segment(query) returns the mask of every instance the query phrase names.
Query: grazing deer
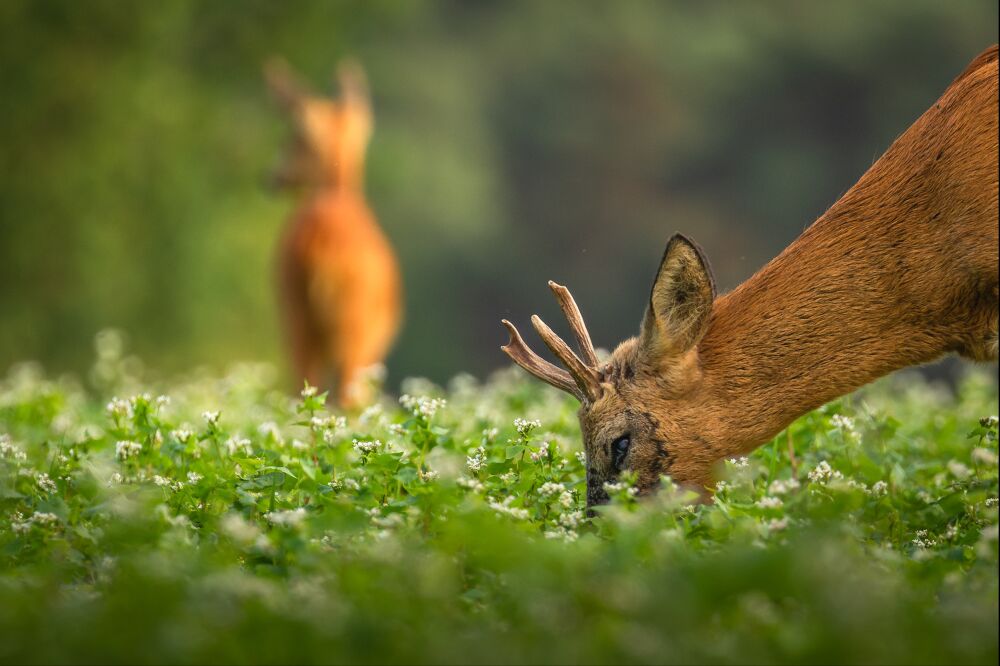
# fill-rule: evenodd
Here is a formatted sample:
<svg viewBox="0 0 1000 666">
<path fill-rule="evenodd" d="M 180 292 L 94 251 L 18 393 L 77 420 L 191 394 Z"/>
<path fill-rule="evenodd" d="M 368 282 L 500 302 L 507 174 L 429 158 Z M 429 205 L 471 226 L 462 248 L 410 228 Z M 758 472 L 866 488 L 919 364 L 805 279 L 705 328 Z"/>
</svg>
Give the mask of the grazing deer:
<svg viewBox="0 0 1000 666">
<path fill-rule="evenodd" d="M 771 439 L 800 415 L 894 370 L 931 361 L 951 351 L 978 362 L 998 359 L 998 84 L 997 45 L 978 56 L 933 105 L 884 154 L 845 195 L 778 256 L 732 292 L 718 297 L 706 258 L 695 244 L 679 234 L 669 240 L 653 285 L 639 335 L 620 344 L 607 361 L 600 364 L 578 308 L 566 288 L 550 282 L 581 351 L 579 356 L 535 315 L 532 326 L 567 370 L 548 363 L 528 348 L 514 326 L 504 319 L 511 340 L 501 349 L 532 375 L 577 397 L 587 464 L 588 505 L 608 501 L 603 485 L 627 470 L 635 474 L 640 494 L 654 492 L 664 474 L 681 484 L 708 487 L 714 465 L 724 458 L 746 453 Z"/>
<path fill-rule="evenodd" d="M 301 198 L 279 247 L 279 277 L 281 302 L 296 380 L 318 386 L 335 388 L 334 398 L 341 406 L 354 406 L 367 399 L 361 380 L 365 369 L 384 360 L 401 322 L 401 282 L 396 256 L 365 201 L 363 186 L 364 158 L 373 123 L 366 81 L 360 66 L 342 62 L 337 72 L 342 96 L 337 100 L 307 94 L 285 62 L 274 60 L 265 65 L 265 77 L 275 97 L 289 114 L 294 131 L 293 147 L 273 176 L 275 186 L 297 190 Z"/>
</svg>

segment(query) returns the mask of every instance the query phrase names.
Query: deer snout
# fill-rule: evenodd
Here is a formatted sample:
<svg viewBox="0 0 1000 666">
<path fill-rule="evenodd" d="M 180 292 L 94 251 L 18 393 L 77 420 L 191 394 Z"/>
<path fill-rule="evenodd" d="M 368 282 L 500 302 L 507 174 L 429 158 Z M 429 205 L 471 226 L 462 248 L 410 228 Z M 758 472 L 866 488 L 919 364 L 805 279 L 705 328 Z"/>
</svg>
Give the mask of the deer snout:
<svg viewBox="0 0 1000 666">
<path fill-rule="evenodd" d="M 592 471 L 588 470 L 587 477 L 587 508 L 589 509 L 596 505 L 606 504 L 610 501 L 610 497 L 604 488 L 604 480 L 600 478 Z"/>
</svg>

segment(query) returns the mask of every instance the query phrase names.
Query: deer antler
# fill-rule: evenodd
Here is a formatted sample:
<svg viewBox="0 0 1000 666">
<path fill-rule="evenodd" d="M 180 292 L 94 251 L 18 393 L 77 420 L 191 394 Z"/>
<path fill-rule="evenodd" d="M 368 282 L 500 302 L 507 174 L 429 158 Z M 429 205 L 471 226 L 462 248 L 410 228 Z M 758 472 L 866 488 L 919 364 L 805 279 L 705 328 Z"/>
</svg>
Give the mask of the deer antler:
<svg viewBox="0 0 1000 666">
<path fill-rule="evenodd" d="M 599 365 L 591 338 L 587 329 L 580 311 L 571 294 L 567 288 L 550 280 L 548 284 L 555 295 L 566 317 L 583 355 L 583 361 L 589 366 L 596 369 Z"/>
<path fill-rule="evenodd" d="M 570 374 L 540 357 L 528 347 L 514 325 L 505 319 L 501 321 L 511 335 L 508 344 L 500 347 L 513 361 L 534 376 L 557 388 L 570 393 L 582 401 L 583 397 Z"/>
<path fill-rule="evenodd" d="M 578 343 L 585 360 L 581 360 L 573 350 L 536 315 L 531 316 L 533 326 L 548 348 L 559 358 L 569 371 L 563 370 L 543 359 L 527 347 L 516 328 L 508 320 L 501 320 L 510 334 L 510 342 L 501 348 L 516 363 L 533 375 L 551 385 L 570 393 L 583 402 L 596 400 L 600 393 L 600 382 L 597 367 L 598 363 L 590 337 L 576 303 L 566 288 L 550 281 L 549 285 L 556 296 Z"/>
</svg>

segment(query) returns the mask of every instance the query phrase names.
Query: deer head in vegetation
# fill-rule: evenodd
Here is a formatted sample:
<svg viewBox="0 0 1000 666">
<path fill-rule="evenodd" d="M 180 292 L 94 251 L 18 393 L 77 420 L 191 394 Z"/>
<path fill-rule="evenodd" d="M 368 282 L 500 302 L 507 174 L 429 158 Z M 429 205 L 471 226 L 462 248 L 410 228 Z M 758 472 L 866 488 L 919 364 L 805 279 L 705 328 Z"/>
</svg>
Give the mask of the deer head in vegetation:
<svg viewBox="0 0 1000 666">
<path fill-rule="evenodd" d="M 579 417 L 586 455 L 589 505 L 608 499 L 602 486 L 627 469 L 635 473 L 639 492 L 649 492 L 657 487 L 662 474 L 690 483 L 707 483 L 716 445 L 708 420 L 711 416 L 696 347 L 707 330 L 716 293 L 713 278 L 699 248 L 687 238 L 676 234 L 669 242 L 656 277 L 638 336 L 621 344 L 606 363 L 600 363 L 579 310 L 567 288 L 550 282 L 580 349 L 579 356 L 536 315 L 531 322 L 541 338 L 567 369 L 558 368 L 531 351 L 510 321 L 503 320 L 512 340 L 502 349 L 518 364 L 544 381 L 576 396 L 581 402 Z"/>
<path fill-rule="evenodd" d="M 679 234 L 670 239 L 655 278 L 638 336 L 621 343 L 606 362 L 600 363 L 578 308 L 566 288 L 550 282 L 580 349 L 577 354 L 535 315 L 532 326 L 566 368 L 556 367 L 530 350 L 512 323 L 503 320 L 511 339 L 502 349 L 527 372 L 580 399 L 579 417 L 587 462 L 588 505 L 608 500 L 603 485 L 630 470 L 641 494 L 655 491 L 663 474 L 686 486 L 709 486 L 713 466 L 726 457 L 746 453 L 775 436 L 798 416 L 896 369 L 933 360 L 951 351 L 980 362 L 997 359 L 998 287 L 997 46 L 978 56 L 929 110 L 914 123 L 840 200 L 772 261 L 734 291 L 718 297 L 705 256 L 694 243 Z"/>
</svg>

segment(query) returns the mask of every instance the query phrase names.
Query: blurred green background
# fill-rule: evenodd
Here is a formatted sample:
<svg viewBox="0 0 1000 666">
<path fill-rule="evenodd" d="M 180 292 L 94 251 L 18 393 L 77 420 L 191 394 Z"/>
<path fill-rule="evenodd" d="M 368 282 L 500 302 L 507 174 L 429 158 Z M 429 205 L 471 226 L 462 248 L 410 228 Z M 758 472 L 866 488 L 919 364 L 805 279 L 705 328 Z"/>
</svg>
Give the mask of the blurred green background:
<svg viewBox="0 0 1000 666">
<path fill-rule="evenodd" d="M 609 347 L 636 331 L 653 273 L 668 235 L 683 230 L 705 246 L 722 289 L 731 289 L 774 255 L 838 197 L 982 49 L 998 40 L 996 0 L 820 2 L 611 2 L 229 1 L 3 0 L 0 17 L 0 370 L 17 359 L 36 358 L 53 371 L 80 370 L 90 362 L 94 332 L 112 325 L 128 333 L 131 347 L 161 373 L 249 358 L 284 363 L 272 273 L 275 242 L 295 199 L 264 190 L 263 179 L 284 148 L 287 130 L 261 82 L 260 65 L 270 54 L 282 54 L 319 88 L 329 90 L 336 59 L 353 54 L 367 66 L 377 115 L 367 178 L 369 200 L 400 254 L 407 292 L 406 326 L 388 363 L 393 381 L 414 374 L 440 380 L 462 370 L 480 374 L 505 364 L 500 316 L 524 325 L 533 311 L 563 328 L 545 283 L 550 277 L 571 286 L 597 343 Z"/>
</svg>

